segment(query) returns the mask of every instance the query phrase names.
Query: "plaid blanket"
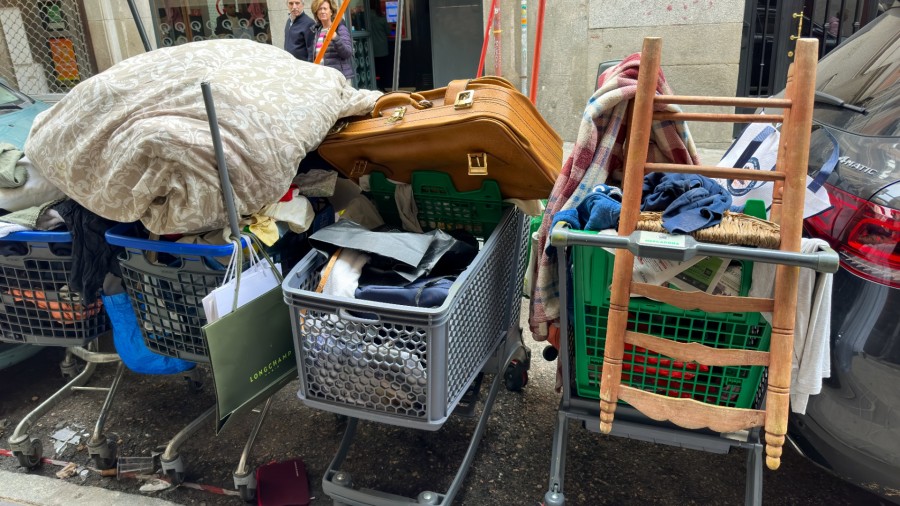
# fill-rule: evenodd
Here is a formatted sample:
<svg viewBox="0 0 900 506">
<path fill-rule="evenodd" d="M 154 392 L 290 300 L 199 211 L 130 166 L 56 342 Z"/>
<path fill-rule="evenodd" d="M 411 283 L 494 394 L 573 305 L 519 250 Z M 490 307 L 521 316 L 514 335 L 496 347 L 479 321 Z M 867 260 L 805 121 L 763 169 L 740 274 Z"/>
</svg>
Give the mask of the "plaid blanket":
<svg viewBox="0 0 900 506">
<path fill-rule="evenodd" d="M 549 326 L 559 320 L 559 282 L 555 265 L 555 250 L 547 251 L 549 230 L 553 215 L 558 211 L 576 208 L 597 184 L 605 183 L 608 177 L 623 169 L 626 114 L 628 103 L 636 94 L 640 57 L 640 53 L 635 53 L 601 75 L 598 80 L 598 89 L 589 100 L 582 117 L 574 149 L 565 163 L 550 195 L 538 235 L 538 247 L 539 257 L 535 263 L 529 317 L 529 325 L 535 340 L 542 341 L 547 339 Z M 662 121 L 653 123 L 647 162 L 666 162 L 686 164 L 699 164 L 698 155 L 685 122 Z M 673 94 L 660 70 L 657 86 L 657 94 Z M 658 110 L 681 111 L 676 105 L 661 106 Z"/>
</svg>

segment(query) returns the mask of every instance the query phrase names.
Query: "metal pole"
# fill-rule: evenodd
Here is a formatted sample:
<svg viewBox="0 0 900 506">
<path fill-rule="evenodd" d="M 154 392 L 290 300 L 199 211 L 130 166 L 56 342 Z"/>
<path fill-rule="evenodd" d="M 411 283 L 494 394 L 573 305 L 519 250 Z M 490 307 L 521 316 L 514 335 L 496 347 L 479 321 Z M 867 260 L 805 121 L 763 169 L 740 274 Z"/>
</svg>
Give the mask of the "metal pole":
<svg viewBox="0 0 900 506">
<path fill-rule="evenodd" d="M 201 82 L 201 88 L 207 112 L 221 185 L 223 194 L 223 198 L 232 235 L 234 239 L 240 239 L 240 233 L 232 186 L 229 179 L 220 133 L 218 126 L 214 103 L 209 82 Z"/>
<path fill-rule="evenodd" d="M 139 14 L 136 6 L 134 0 L 127 0 L 130 10 L 143 45 L 146 52 L 150 52 L 152 49 L 144 27 Z"/>
<path fill-rule="evenodd" d="M 398 0 L 398 8 L 397 21 L 395 31 L 395 44 L 394 61 L 392 79 L 392 91 L 398 90 L 399 86 L 399 70 L 401 55 L 402 30 L 404 19 L 404 0 Z"/>
<path fill-rule="evenodd" d="M 521 0 L 521 82 L 520 87 L 523 94 L 527 93 L 528 87 L 528 74 L 527 70 L 528 56 L 528 41 L 527 4 L 527 0 Z"/>
</svg>

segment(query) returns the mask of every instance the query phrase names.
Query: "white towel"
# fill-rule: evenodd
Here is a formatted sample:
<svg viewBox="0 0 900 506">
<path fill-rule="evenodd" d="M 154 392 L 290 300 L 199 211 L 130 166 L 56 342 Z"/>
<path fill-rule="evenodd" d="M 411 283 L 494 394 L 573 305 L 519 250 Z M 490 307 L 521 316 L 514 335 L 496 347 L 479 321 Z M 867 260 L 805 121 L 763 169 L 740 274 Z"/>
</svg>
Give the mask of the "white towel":
<svg viewBox="0 0 900 506">
<path fill-rule="evenodd" d="M 816 272 L 810 269 L 801 268 L 798 284 L 798 298 L 791 375 L 791 408 L 794 413 L 805 414 L 809 396 L 818 394 L 821 390 L 822 379 L 830 377 L 830 340 L 831 300 L 833 275 Z M 748 293 L 749 297 L 760 297 L 769 298 L 773 296 L 776 265 L 756 262 L 753 269 L 752 285 Z M 817 239 L 803 239 L 801 249 L 802 253 L 812 253 L 828 247 L 827 242 Z M 766 320 L 772 322 L 772 313 L 762 313 Z"/>
<path fill-rule="evenodd" d="M 346 248 L 341 251 L 323 288 L 322 294 L 351 298 L 355 298 L 355 294 L 363 266 L 368 262 L 370 256 L 360 251 Z"/>
</svg>

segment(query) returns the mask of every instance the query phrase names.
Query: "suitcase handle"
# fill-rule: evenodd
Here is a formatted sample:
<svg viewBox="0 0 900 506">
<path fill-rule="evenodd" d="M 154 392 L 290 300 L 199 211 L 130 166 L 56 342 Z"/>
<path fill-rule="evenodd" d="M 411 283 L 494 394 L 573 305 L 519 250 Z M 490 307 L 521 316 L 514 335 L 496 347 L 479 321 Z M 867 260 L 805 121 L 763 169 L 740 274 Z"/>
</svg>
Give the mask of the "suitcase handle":
<svg viewBox="0 0 900 506">
<path fill-rule="evenodd" d="M 477 89 L 479 85 L 495 86 L 496 87 L 509 89 L 518 92 L 512 83 L 505 79 L 499 76 L 484 76 L 476 79 L 466 79 L 454 80 L 449 83 L 445 90 L 444 99 L 444 104 L 453 104 L 460 92 L 470 89 Z"/>
<path fill-rule="evenodd" d="M 378 118 L 382 116 L 382 110 L 399 107 L 411 106 L 416 109 L 421 110 L 430 108 L 434 104 L 419 93 L 397 92 L 392 92 L 382 96 L 376 102 L 372 114 L 372 118 Z"/>
</svg>

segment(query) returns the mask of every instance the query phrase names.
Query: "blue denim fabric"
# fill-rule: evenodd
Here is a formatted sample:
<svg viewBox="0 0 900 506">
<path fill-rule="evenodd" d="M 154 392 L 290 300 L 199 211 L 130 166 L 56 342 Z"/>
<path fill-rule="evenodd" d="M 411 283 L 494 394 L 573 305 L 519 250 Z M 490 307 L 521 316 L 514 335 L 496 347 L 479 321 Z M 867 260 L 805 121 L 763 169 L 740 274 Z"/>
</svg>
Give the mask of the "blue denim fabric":
<svg viewBox="0 0 900 506">
<path fill-rule="evenodd" d="M 721 222 L 723 212 L 729 209 L 732 203 L 731 196 L 726 189 L 711 179 L 704 176 L 693 174 L 668 174 L 653 172 L 644 177 L 642 211 L 662 211 L 662 225 L 669 233 L 690 233 L 700 229 L 716 225 Z"/>
<path fill-rule="evenodd" d="M 561 221 L 568 223 L 571 228 L 579 230 L 586 230 L 597 231 L 617 227 L 621 208 L 621 194 L 620 189 L 602 184 L 596 186 L 575 209 L 560 211 L 554 215 L 551 228 Z"/>
</svg>

